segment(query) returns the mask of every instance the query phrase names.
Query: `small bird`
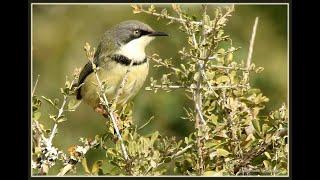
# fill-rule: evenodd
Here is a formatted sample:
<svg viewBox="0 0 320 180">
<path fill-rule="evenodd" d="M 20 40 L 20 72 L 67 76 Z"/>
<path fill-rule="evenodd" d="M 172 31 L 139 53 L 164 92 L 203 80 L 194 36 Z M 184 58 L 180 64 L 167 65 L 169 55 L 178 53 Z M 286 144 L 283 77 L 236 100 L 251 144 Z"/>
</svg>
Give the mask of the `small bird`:
<svg viewBox="0 0 320 180">
<path fill-rule="evenodd" d="M 120 23 L 104 33 L 102 37 L 95 53 L 93 62 L 98 68 L 97 73 L 100 80 L 105 82 L 106 84 L 105 94 L 109 102 L 114 99 L 117 91 L 118 90 L 123 78 L 128 70 L 127 81 L 122 89 L 122 93 L 118 98 L 117 104 L 122 106 L 136 95 L 142 86 L 148 74 L 149 65 L 148 64 L 148 60 L 145 53 L 145 47 L 157 36 L 168 36 L 167 33 L 154 31 L 149 25 L 136 20 L 129 20 Z M 92 63 L 88 62 L 83 68 L 79 75 L 78 86 L 82 84 L 82 86 L 76 91 L 76 98 L 79 100 L 83 99 L 84 102 L 93 108 L 96 112 L 105 113 L 100 103 L 98 92 L 100 91 L 95 74 L 93 70 Z"/>
</svg>

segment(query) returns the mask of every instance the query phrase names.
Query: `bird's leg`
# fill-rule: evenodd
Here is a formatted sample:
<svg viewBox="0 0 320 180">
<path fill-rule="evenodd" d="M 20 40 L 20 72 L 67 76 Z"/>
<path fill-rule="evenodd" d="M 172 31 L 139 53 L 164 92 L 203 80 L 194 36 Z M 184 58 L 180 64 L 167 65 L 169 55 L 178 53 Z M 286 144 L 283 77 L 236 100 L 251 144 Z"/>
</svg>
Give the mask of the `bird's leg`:
<svg viewBox="0 0 320 180">
<path fill-rule="evenodd" d="M 105 115 L 105 114 L 108 115 L 108 112 L 104 109 L 103 105 L 99 104 L 95 109 L 94 107 L 94 111 L 100 114 Z"/>
<path fill-rule="evenodd" d="M 99 105 L 94 109 L 95 111 L 96 112 L 103 115 L 105 118 L 109 118 L 110 112 L 105 110 L 106 109 L 102 106 L 104 105 L 99 104 L 101 105 Z M 115 121 L 118 127 L 119 124 L 119 117 L 117 113 L 113 112 L 110 113 L 112 113 L 114 118 L 115 118 Z"/>
</svg>

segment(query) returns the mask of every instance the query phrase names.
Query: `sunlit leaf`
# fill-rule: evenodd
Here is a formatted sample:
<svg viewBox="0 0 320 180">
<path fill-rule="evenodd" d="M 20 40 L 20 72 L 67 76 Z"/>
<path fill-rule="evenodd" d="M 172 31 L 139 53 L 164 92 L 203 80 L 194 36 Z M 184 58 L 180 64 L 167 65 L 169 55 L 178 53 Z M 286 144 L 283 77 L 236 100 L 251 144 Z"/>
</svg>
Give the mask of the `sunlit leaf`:
<svg viewBox="0 0 320 180">
<path fill-rule="evenodd" d="M 73 111 L 81 104 L 81 101 L 78 101 L 74 99 L 71 99 L 68 104 L 68 110 Z"/>
<path fill-rule="evenodd" d="M 217 156 L 221 156 L 226 157 L 230 154 L 232 154 L 230 152 L 224 149 L 220 148 L 216 150 Z"/>
<path fill-rule="evenodd" d="M 91 173 L 88 167 L 86 158 L 84 157 L 81 161 L 81 163 L 86 173 L 90 174 Z"/>
<path fill-rule="evenodd" d="M 44 100 L 53 106 L 55 106 L 55 103 L 50 99 L 44 96 L 41 96 Z"/>
<path fill-rule="evenodd" d="M 39 119 L 41 116 L 41 112 L 39 111 L 35 111 L 37 112 L 33 112 L 32 115 L 32 119 L 35 120 L 39 120 Z"/>
<path fill-rule="evenodd" d="M 218 84 L 221 83 L 228 82 L 230 80 L 228 76 L 221 76 L 217 78 L 216 81 Z"/>
<path fill-rule="evenodd" d="M 260 121 L 259 119 L 253 119 L 252 121 L 253 127 L 254 127 L 256 131 L 260 133 L 261 132 Z"/>
<path fill-rule="evenodd" d="M 102 164 L 103 161 L 101 160 L 97 160 L 99 161 L 95 161 L 92 167 L 91 173 L 94 174 L 98 173 L 99 169 L 101 168 Z"/>
</svg>

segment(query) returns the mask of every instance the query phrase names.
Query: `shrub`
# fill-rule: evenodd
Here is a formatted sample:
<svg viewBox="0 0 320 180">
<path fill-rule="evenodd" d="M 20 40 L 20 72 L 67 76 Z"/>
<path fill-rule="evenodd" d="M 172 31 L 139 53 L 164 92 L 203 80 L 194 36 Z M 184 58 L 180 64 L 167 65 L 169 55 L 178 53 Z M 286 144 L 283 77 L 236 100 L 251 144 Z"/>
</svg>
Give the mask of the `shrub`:
<svg viewBox="0 0 320 180">
<path fill-rule="evenodd" d="M 140 5 L 132 5 L 133 13 L 144 13 L 162 19 L 170 20 L 168 24 L 175 23 L 179 25 L 179 30 L 184 34 L 189 43 L 179 51 L 181 58 L 175 60 L 179 65 L 174 64 L 171 58 L 163 58 L 156 53 L 147 58 L 157 64 L 153 68 L 167 68 L 170 73 L 163 74 L 161 79 L 150 78 L 150 82 L 146 90 L 155 92 L 163 90 L 169 93 L 177 89 L 184 89 L 186 97 L 194 104 L 194 108 L 184 108 L 186 113 L 185 120 L 191 121 L 194 125 L 194 131 L 182 140 L 178 140 L 174 137 L 163 136 L 157 131 L 147 135 L 140 135 L 138 131 L 147 126 L 151 119 L 144 126 L 138 127 L 133 123 L 132 112 L 132 104 L 128 104 L 119 111 L 115 111 L 113 105 L 100 93 L 101 102 L 108 111 L 114 111 L 117 116 L 111 115 L 106 121 L 106 130 L 104 134 L 96 135 L 94 139 L 80 138 L 80 145 L 70 146 L 68 153 L 63 152 L 53 146 L 52 141 L 61 123 L 67 120 L 66 112 L 75 111 L 80 102 L 76 101 L 73 97 L 77 87 L 72 86 L 78 77 L 79 69 L 75 70 L 72 80 L 67 78 L 64 88 L 60 88 L 63 98 L 62 103 L 45 97 L 32 94 L 32 125 L 33 139 L 32 166 L 34 174 L 46 175 L 51 167 L 58 161 L 62 161 L 65 165 L 58 175 L 65 175 L 71 170 L 75 171 L 75 165 L 81 163 L 87 175 L 133 175 L 137 176 L 148 175 L 201 175 L 210 176 L 233 175 L 288 175 L 287 165 L 288 151 L 287 134 L 288 116 L 285 104 L 277 110 L 271 112 L 267 115 L 261 115 L 260 111 L 269 100 L 260 90 L 251 87 L 249 81 L 250 73 L 258 73 L 263 71 L 263 67 L 257 67 L 251 61 L 253 50 L 254 39 L 258 23 L 257 17 L 253 28 L 247 60 L 239 63 L 233 53 L 241 49 L 233 46 L 231 37 L 223 30 L 234 10 L 234 6 L 217 7 L 213 18 L 207 15 L 207 6 L 203 4 L 203 15 L 198 19 L 188 14 L 179 5 L 173 4 L 172 8 L 177 15 L 177 17 L 168 14 L 167 9 L 162 9 L 159 13 L 153 5 L 146 9 Z M 49 115 L 55 124 L 51 130 L 46 130 L 39 121 L 41 117 L 40 107 L 43 102 L 48 103 L 58 111 L 55 115 Z M 104 150 L 106 154 L 105 159 L 98 160 L 89 169 L 86 158 L 86 153 L 95 148 Z M 92 61 L 95 49 L 87 43 L 85 49 L 88 59 Z M 222 48 L 221 43 L 228 43 L 228 48 Z M 103 82 L 99 82 L 101 93 L 103 90 Z M 126 83 L 125 76 L 122 83 Z"/>
</svg>

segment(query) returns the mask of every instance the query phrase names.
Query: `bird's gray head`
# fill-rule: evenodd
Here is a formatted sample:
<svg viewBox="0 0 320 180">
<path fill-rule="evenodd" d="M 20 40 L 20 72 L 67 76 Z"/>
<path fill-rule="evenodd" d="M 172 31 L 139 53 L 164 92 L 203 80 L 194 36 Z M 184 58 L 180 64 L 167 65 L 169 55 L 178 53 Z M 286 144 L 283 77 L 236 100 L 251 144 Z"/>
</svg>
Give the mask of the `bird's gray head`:
<svg viewBox="0 0 320 180">
<path fill-rule="evenodd" d="M 116 42 L 120 47 L 117 53 L 125 56 L 135 61 L 143 61 L 145 58 L 145 47 L 157 36 L 168 36 L 167 34 L 163 32 L 159 32 L 155 31 L 148 25 L 136 20 L 131 20 L 127 21 L 124 21 L 117 25 L 113 28 L 113 32 L 115 37 Z"/>
</svg>

